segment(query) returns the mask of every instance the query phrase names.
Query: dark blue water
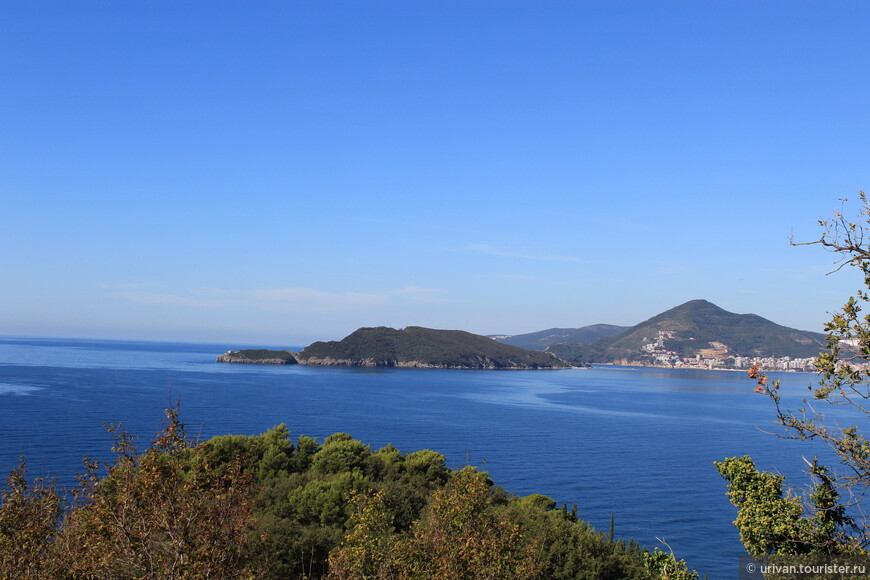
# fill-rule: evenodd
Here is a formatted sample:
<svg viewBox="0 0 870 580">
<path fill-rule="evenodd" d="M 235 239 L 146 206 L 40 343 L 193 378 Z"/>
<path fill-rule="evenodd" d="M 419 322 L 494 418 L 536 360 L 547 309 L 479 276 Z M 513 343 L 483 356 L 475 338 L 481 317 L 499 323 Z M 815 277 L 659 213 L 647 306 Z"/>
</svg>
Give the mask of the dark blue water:
<svg viewBox="0 0 870 580">
<path fill-rule="evenodd" d="M 25 454 L 32 474 L 53 476 L 70 485 L 84 455 L 109 460 L 111 439 L 102 426 L 104 422 L 120 423 L 146 440 L 160 428 L 163 409 L 181 398 L 183 419 L 192 435 L 201 439 L 224 433 L 256 434 L 284 421 L 295 435 L 325 436 L 343 430 L 376 448 L 390 443 L 407 452 L 427 447 L 444 453 L 453 468 L 469 462 L 487 470 L 496 483 L 517 494 L 544 493 L 561 503 L 578 504 L 580 516 L 600 529 L 607 529 L 613 512 L 619 537 L 632 537 L 653 548 L 661 538 L 692 567 L 715 578 L 735 577 L 742 547 L 732 521 L 737 513 L 725 497 L 725 484 L 711 463 L 728 456 L 750 454 L 764 470 L 783 473 L 803 485 L 801 456 L 811 457 L 826 450 L 814 444 L 781 440 L 760 431 L 757 426 L 772 428 L 769 400 L 753 393 L 754 384 L 742 373 L 613 368 L 542 371 L 380 370 L 218 364 L 214 356 L 239 345 L 215 345 L 82 340 L 0 338 L 0 473 L 7 473 Z M 779 376 L 796 405 L 814 376 L 787 373 Z"/>
</svg>

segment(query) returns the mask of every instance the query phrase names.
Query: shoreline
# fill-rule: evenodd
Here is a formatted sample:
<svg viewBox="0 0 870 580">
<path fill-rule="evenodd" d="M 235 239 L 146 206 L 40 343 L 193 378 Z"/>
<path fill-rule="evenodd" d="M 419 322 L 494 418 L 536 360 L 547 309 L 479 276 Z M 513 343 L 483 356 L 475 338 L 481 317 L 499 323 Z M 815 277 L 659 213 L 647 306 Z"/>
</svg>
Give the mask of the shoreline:
<svg viewBox="0 0 870 580">
<path fill-rule="evenodd" d="M 679 370 L 708 371 L 740 372 L 748 374 L 749 368 L 738 368 L 687 366 L 641 365 L 643 364 L 630 365 L 626 365 L 611 363 L 592 363 L 590 367 L 571 367 L 574 368 L 609 368 L 632 369 L 656 369 Z M 815 375 L 816 371 L 807 370 L 785 369 L 763 369 L 767 372 L 776 373 L 803 374 L 808 374 Z"/>
</svg>

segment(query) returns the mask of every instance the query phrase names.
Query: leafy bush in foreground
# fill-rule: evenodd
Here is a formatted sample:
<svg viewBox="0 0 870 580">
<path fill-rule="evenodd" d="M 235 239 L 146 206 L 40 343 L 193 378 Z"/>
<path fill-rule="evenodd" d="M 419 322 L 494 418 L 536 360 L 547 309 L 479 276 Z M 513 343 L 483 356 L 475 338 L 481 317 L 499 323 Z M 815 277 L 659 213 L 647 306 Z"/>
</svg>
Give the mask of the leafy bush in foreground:
<svg viewBox="0 0 870 580">
<path fill-rule="evenodd" d="M 429 449 L 405 454 L 390 445 L 376 451 L 342 432 L 328 437 L 322 444 L 302 435 L 294 442 L 284 424 L 256 436 L 223 435 L 196 446 L 189 441 L 176 409 L 168 410 L 164 429 L 145 452 L 139 455 L 127 433 L 115 428 L 117 457 L 101 479 L 96 462 L 85 460 L 86 470 L 63 512 L 64 494 L 40 479 L 28 485 L 24 461 L 10 476 L 0 504 L 0 578 L 316 578 L 477 579 L 696 578 L 680 561 L 657 550 L 651 554 L 633 542 L 614 541 L 565 510 L 556 510 L 554 500 L 538 494 L 518 498 L 495 486 L 486 474 L 469 467 L 457 471 L 446 468 L 444 456 Z"/>
<path fill-rule="evenodd" d="M 757 365 L 749 369 L 749 377 L 757 381 L 756 392 L 769 398 L 773 406 L 775 424 L 782 428 L 776 435 L 786 439 L 823 441 L 835 454 L 842 466 L 838 471 L 818 463 L 818 459 L 806 460 L 812 487 L 808 494 L 784 487 L 784 477 L 758 470 L 749 456 L 727 458 L 714 464 L 722 477 L 728 481 L 728 497 L 739 510 L 735 523 L 747 552 L 755 558 L 789 559 L 792 564 L 795 556 L 854 557 L 865 563 L 870 555 L 870 522 L 860 503 L 870 488 L 870 438 L 862 431 L 870 414 L 867 402 L 870 397 L 870 315 L 860 313 L 870 301 L 870 203 L 862 191 L 858 216 L 853 222 L 840 211 L 830 220 L 819 220 L 823 235 L 818 240 L 801 245 L 819 245 L 834 254 L 839 264 L 835 270 L 852 265 L 863 273 L 864 285 L 825 326 L 827 345 L 815 361 L 819 377 L 818 385 L 807 387 L 812 397 L 795 410 L 788 408 L 783 401 L 779 381 L 771 381 Z M 850 425 L 825 417 L 824 404 L 849 410 L 857 419 Z"/>
</svg>

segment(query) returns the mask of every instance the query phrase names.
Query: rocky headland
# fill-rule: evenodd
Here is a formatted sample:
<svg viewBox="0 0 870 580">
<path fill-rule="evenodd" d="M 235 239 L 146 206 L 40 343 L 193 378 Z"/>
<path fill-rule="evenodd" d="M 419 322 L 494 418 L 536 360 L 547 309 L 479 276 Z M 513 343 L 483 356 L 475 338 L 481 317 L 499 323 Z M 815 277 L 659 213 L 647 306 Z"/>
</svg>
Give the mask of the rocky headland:
<svg viewBox="0 0 870 580">
<path fill-rule="evenodd" d="M 316 342 L 299 352 L 269 350 L 265 349 L 230 351 L 217 357 L 217 362 L 269 364 L 298 364 L 316 366 L 389 367 L 402 368 L 516 370 L 568 368 L 570 364 L 547 352 L 535 351 L 501 343 L 489 338 L 458 330 L 437 330 L 420 327 L 409 327 L 402 329 L 377 327 L 359 329 L 340 341 Z"/>
</svg>

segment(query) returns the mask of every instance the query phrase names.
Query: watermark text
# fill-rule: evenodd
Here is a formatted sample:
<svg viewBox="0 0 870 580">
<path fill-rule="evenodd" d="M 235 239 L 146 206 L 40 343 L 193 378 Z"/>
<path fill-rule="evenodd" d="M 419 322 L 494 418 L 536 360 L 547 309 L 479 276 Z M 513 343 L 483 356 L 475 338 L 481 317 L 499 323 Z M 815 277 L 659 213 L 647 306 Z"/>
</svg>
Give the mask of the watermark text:
<svg viewBox="0 0 870 580">
<path fill-rule="evenodd" d="M 839 556 L 775 556 L 766 560 L 758 561 L 748 556 L 741 556 L 739 580 L 766 579 L 797 579 L 808 580 L 817 578 L 850 580 L 865 579 L 870 579 L 870 557 L 855 556 L 851 557 Z"/>
</svg>

